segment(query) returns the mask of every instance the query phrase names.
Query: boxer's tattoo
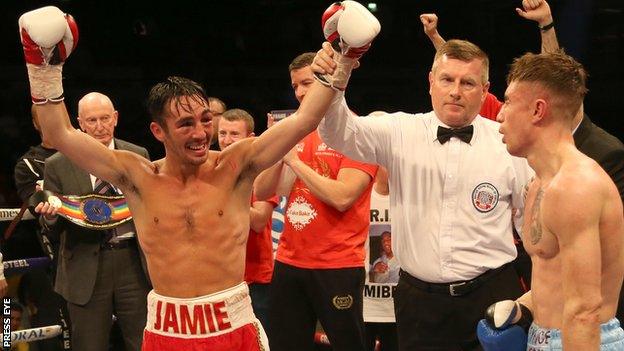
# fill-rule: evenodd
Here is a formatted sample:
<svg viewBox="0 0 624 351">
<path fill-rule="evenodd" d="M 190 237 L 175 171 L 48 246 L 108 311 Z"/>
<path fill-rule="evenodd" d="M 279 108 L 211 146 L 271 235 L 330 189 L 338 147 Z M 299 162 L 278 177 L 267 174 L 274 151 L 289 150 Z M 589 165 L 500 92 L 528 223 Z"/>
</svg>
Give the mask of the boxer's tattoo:
<svg viewBox="0 0 624 351">
<path fill-rule="evenodd" d="M 542 229 L 541 222 L 539 218 L 539 215 L 541 207 L 541 201 L 544 194 L 544 190 L 540 187 L 538 190 L 535 200 L 533 204 L 531 217 L 532 221 L 531 226 L 531 242 L 533 245 L 537 244 L 540 240 L 542 236 Z"/>
<path fill-rule="evenodd" d="M 527 183 L 524 187 L 523 190 L 522 194 L 523 200 L 526 204 L 526 200 L 528 193 L 530 187 L 535 178 L 536 177 L 532 177 Z"/>
</svg>

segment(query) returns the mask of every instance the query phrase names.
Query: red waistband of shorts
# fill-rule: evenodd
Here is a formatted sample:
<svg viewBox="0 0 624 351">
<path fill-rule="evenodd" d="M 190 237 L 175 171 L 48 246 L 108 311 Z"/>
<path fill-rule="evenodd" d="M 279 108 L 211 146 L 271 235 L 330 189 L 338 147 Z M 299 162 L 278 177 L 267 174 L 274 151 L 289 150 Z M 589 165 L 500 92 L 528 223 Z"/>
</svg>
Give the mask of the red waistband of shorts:
<svg viewBox="0 0 624 351">
<path fill-rule="evenodd" d="M 152 333 L 174 337 L 189 338 L 212 336 L 228 333 L 244 325 L 251 323 L 256 320 L 253 311 L 247 285 L 243 282 L 231 288 L 213 294 L 192 298 L 175 298 L 159 295 L 152 290 L 148 295 L 148 312 L 146 330 Z"/>
</svg>

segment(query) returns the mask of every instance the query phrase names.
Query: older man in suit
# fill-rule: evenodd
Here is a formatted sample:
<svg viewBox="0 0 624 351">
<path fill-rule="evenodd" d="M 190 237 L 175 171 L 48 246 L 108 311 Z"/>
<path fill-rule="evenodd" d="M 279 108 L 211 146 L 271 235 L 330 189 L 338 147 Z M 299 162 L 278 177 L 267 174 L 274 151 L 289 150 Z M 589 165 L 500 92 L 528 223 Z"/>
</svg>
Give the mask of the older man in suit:
<svg viewBox="0 0 624 351">
<path fill-rule="evenodd" d="M 98 351 L 108 350 L 109 338 L 113 313 L 117 316 L 127 350 L 141 350 L 142 332 L 146 322 L 146 299 L 149 288 L 148 278 L 142 262 L 136 239 L 134 224 L 130 221 L 110 230 L 93 230 L 70 223 L 62 218 L 46 215 L 43 220 L 45 226 L 52 233 L 60 234 L 61 244 L 55 290 L 67 300 L 72 326 L 72 345 L 75 350 Z M 78 121 L 82 130 L 111 149 L 127 150 L 149 158 L 147 149 L 113 137 L 119 115 L 108 96 L 96 92 L 85 95 L 79 102 Z M 120 195 L 119 190 L 84 171 L 59 152 L 47 159 L 44 180 L 44 189 L 63 195 L 87 195 L 91 194 Z"/>
</svg>

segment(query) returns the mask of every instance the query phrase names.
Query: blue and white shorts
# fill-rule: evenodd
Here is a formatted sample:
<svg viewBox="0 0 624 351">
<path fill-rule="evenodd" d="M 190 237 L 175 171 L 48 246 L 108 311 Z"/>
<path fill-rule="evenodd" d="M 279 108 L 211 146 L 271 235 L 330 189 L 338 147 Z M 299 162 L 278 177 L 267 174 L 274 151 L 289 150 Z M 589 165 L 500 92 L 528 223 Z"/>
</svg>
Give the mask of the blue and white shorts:
<svg viewBox="0 0 624 351">
<path fill-rule="evenodd" d="M 550 329 L 542 328 L 534 323 L 530 327 L 528 333 L 527 351 L 554 351 L 562 350 L 561 330 L 557 329 Z M 615 317 L 609 321 L 601 325 L 601 351 L 615 351 L 624 350 L 624 330 L 620 327 L 620 323 Z"/>
</svg>

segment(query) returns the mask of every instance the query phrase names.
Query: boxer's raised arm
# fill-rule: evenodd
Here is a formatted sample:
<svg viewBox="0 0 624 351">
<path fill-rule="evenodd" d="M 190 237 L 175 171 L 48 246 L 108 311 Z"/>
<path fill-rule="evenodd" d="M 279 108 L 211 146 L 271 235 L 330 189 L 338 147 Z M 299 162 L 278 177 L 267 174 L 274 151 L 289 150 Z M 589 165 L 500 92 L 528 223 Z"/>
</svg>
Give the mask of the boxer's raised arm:
<svg viewBox="0 0 624 351">
<path fill-rule="evenodd" d="M 124 150 L 111 150 L 89 135 L 71 126 L 64 102 L 55 103 L 50 102 L 33 106 L 40 115 L 39 121 L 42 132 L 50 142 L 54 148 L 65 155 L 74 163 L 86 171 L 123 189 L 123 179 L 126 173 L 125 165 L 140 160 L 147 162 L 143 157 Z"/>
<path fill-rule="evenodd" d="M 444 38 L 440 35 L 437 29 L 438 19 L 437 15 L 434 13 L 424 13 L 419 16 L 420 20 L 423 25 L 424 32 L 430 40 L 434 46 L 437 51 L 445 42 L 446 42 Z"/>
<path fill-rule="evenodd" d="M 333 98 L 335 91 L 330 88 L 326 87 L 315 81 L 306 96 L 300 107 L 296 113 L 281 121 L 263 133 L 253 141 L 253 145 L 254 149 L 252 163 L 255 169 L 260 171 L 269 167 L 277 162 L 302 139 L 311 132 L 315 130 L 318 124 L 323 117 Z"/>
<path fill-rule="evenodd" d="M 540 31 L 541 39 L 541 53 L 547 53 L 554 52 L 559 49 L 559 45 L 554 26 L 554 22 L 549 4 L 544 0 L 522 0 L 522 8 L 516 8 L 516 12 L 523 18 L 537 22 Z"/>
<path fill-rule="evenodd" d="M 39 117 L 39 121 L 42 133 L 52 146 L 88 172 L 117 185 L 125 172 L 121 164 L 120 159 L 131 157 L 122 152 L 113 152 L 91 137 L 73 128 L 63 101 L 62 68 L 65 60 L 75 48 L 78 40 L 78 28 L 73 18 L 55 7 L 49 6 L 28 12 L 22 15 L 19 20 L 20 39 L 23 46 L 25 59 L 28 72 L 32 100 L 35 105 L 34 111 Z"/>
<path fill-rule="evenodd" d="M 268 130 L 254 141 L 254 158 L 252 162 L 256 170 L 260 171 L 272 165 L 285 155 L 291 148 L 305 136 L 317 128 L 319 123 L 330 105 L 334 96 L 334 90 L 345 90 L 351 71 L 357 64 L 358 60 L 368 49 L 372 41 L 380 31 L 380 25 L 377 19 L 362 5 L 354 1 L 344 1 L 330 5 L 323 15 L 322 20 L 323 31 L 326 39 L 333 44 L 335 52 L 332 56 L 335 62 L 322 74 L 316 74 L 316 80 L 300 106 L 296 114 L 282 121 Z"/>
</svg>

